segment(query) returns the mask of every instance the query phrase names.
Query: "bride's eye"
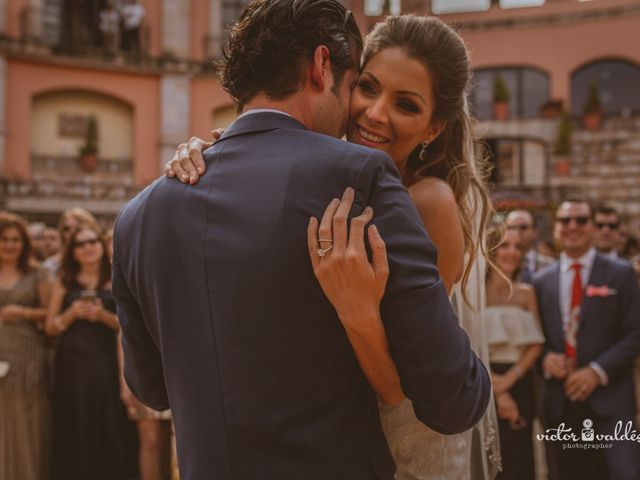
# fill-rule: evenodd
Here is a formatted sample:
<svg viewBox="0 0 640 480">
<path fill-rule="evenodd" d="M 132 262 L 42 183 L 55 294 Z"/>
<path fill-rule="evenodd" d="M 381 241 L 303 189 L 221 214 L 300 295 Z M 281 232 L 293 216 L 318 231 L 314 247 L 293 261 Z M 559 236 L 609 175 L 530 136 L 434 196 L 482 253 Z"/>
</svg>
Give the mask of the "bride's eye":
<svg viewBox="0 0 640 480">
<path fill-rule="evenodd" d="M 358 83 L 358 87 L 361 93 L 365 95 L 375 95 L 376 92 L 374 87 L 371 83 L 364 80 L 360 80 Z"/>
<path fill-rule="evenodd" d="M 398 101 L 398 105 L 401 109 L 411 113 L 419 113 L 419 109 L 413 102 L 405 100 Z"/>
</svg>

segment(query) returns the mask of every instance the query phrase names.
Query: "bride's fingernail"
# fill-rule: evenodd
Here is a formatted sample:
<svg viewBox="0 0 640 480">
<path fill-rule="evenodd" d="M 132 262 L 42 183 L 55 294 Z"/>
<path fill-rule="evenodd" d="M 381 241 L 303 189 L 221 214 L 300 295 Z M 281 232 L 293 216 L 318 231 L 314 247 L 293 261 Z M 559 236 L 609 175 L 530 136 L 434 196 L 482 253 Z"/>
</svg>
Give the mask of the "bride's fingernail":
<svg viewBox="0 0 640 480">
<path fill-rule="evenodd" d="M 369 206 L 368 206 L 364 209 L 363 214 L 364 214 L 368 215 L 372 213 L 372 208 Z"/>
</svg>

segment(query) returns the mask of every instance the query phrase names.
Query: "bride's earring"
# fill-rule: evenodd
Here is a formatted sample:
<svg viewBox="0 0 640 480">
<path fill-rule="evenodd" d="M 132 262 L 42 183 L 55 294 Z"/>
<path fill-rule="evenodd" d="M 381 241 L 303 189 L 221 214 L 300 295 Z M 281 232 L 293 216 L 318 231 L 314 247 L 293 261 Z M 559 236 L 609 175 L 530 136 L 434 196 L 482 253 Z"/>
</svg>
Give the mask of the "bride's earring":
<svg viewBox="0 0 640 480">
<path fill-rule="evenodd" d="M 429 142 L 427 141 L 423 141 L 421 144 L 422 149 L 421 150 L 419 156 L 420 160 L 424 162 L 425 160 L 426 162 L 426 151 L 429 144 Z"/>
</svg>

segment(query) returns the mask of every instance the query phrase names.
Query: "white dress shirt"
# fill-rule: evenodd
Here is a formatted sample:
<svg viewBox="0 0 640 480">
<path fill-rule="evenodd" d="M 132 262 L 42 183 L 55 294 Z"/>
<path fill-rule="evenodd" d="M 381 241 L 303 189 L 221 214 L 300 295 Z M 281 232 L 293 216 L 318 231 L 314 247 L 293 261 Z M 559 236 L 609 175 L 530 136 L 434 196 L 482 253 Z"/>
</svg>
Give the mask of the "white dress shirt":
<svg viewBox="0 0 640 480">
<path fill-rule="evenodd" d="M 585 292 L 592 270 L 596 254 L 596 250 L 592 247 L 581 257 L 577 259 L 570 258 L 562 251 L 560 258 L 559 298 L 562 317 L 563 328 L 565 331 L 569 322 L 572 297 L 572 293 L 574 277 L 574 272 L 571 266 L 578 262 L 582 267 L 580 270 L 581 282 Z M 589 366 L 594 369 L 600 379 L 601 385 L 607 385 L 608 381 L 608 376 L 601 366 L 594 362 L 590 362 Z M 584 317 L 581 313 L 580 318 Z M 577 348 L 580 348 L 578 343 Z"/>
</svg>

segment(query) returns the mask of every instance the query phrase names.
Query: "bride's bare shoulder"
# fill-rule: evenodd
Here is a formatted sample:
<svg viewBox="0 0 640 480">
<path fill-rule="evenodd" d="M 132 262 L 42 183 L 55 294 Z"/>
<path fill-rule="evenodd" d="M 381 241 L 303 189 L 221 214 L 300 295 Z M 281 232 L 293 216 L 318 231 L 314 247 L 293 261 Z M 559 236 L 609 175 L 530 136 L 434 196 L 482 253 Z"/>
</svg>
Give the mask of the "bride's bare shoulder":
<svg viewBox="0 0 640 480">
<path fill-rule="evenodd" d="M 449 184 L 442 180 L 434 177 L 423 177 L 408 188 L 413 201 L 418 209 L 427 208 L 436 210 L 443 213 L 457 212 L 457 207 L 454 193 Z"/>
</svg>

